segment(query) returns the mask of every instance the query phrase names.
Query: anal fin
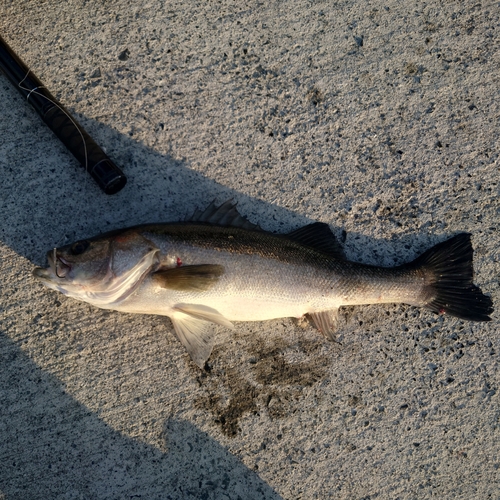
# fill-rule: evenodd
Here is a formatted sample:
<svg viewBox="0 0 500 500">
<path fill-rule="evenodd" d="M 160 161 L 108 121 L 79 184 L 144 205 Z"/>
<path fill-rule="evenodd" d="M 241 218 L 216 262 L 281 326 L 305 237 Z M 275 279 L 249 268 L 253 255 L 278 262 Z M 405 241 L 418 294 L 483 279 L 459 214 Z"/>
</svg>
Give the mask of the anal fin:
<svg viewBox="0 0 500 500">
<path fill-rule="evenodd" d="M 336 327 L 338 319 L 338 308 L 330 310 L 312 313 L 309 313 L 309 315 L 318 330 L 328 339 L 333 342 L 336 340 Z"/>
</svg>

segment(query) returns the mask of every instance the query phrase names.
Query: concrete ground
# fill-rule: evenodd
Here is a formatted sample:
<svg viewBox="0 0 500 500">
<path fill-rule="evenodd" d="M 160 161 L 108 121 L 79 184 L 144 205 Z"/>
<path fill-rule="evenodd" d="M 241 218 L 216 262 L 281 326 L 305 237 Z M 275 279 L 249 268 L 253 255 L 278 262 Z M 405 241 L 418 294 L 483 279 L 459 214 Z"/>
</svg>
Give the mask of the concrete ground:
<svg viewBox="0 0 500 500">
<path fill-rule="evenodd" d="M 221 330 L 207 371 L 198 370 L 174 336 L 169 319 L 102 311 L 44 288 L 30 274 L 35 265 L 45 265 L 45 252 L 57 245 L 137 223 L 179 220 L 210 202 L 234 198 L 243 214 L 269 231 L 286 232 L 314 220 L 326 221 L 340 238 L 345 230 L 348 258 L 388 266 L 412 260 L 418 253 L 460 231 L 471 232 L 475 251 L 476 283 L 498 304 L 500 297 L 499 177 L 500 85 L 500 5 L 498 1 L 315 1 L 110 1 L 0 0 L 0 34 L 126 173 L 129 184 L 117 195 L 105 196 L 2 74 L 0 84 L 0 499 L 431 499 L 500 499 L 499 313 L 488 323 L 471 323 L 402 305 L 343 308 L 337 344 L 328 342 L 313 328 L 287 319 L 257 323 L 238 323 L 235 334 Z"/>
</svg>

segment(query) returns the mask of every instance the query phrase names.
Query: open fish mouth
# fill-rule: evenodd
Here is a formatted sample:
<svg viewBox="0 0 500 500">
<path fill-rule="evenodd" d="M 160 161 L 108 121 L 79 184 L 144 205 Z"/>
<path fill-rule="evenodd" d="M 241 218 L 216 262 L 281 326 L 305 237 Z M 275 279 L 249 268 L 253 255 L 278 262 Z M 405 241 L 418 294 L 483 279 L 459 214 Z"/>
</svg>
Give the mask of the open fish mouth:
<svg viewBox="0 0 500 500">
<path fill-rule="evenodd" d="M 46 286 L 53 289 L 59 290 L 58 284 L 60 281 L 52 268 L 50 267 L 46 268 L 38 267 L 33 270 L 33 275 L 38 279 Z"/>
<path fill-rule="evenodd" d="M 49 264 L 49 268 L 45 268 L 39 267 L 35 268 L 33 272 L 34 276 L 44 281 L 54 281 L 55 278 L 64 279 L 71 270 L 71 265 L 64 259 L 60 256 L 57 255 L 56 248 L 52 251 L 48 252 L 47 259 Z"/>
<path fill-rule="evenodd" d="M 68 272 L 71 271 L 71 265 L 61 257 L 56 255 L 56 257 L 54 261 L 53 260 L 54 271 L 57 277 L 62 279 L 65 278 Z M 55 250 L 54 253 L 55 255 Z"/>
</svg>

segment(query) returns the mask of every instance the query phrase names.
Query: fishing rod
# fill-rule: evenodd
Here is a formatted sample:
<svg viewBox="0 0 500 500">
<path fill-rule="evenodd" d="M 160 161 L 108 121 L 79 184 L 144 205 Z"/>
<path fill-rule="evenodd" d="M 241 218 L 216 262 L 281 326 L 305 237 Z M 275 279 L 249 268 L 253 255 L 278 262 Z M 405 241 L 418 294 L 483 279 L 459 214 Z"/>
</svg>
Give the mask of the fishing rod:
<svg viewBox="0 0 500 500">
<path fill-rule="evenodd" d="M 23 62 L 0 36 L 0 69 L 17 89 L 20 93 L 33 107 L 47 125 L 92 177 L 103 191 L 107 194 L 115 194 L 123 188 L 127 181 L 126 177 L 119 167 L 110 159 L 69 112 L 46 88 L 43 84 Z"/>
</svg>

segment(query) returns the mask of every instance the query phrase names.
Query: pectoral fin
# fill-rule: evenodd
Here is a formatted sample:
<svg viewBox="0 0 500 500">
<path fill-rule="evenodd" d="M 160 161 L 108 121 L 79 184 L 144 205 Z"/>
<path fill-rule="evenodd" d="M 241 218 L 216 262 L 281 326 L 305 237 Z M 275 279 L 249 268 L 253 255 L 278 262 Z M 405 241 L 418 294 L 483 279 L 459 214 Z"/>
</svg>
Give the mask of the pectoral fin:
<svg viewBox="0 0 500 500">
<path fill-rule="evenodd" d="M 220 265 L 204 264 L 200 265 L 189 265 L 157 271 L 152 276 L 156 283 L 163 288 L 181 291 L 206 291 L 215 285 L 224 272 L 224 267 Z"/>
<path fill-rule="evenodd" d="M 313 321 L 316 327 L 325 337 L 331 341 L 335 341 L 336 339 L 335 333 L 338 317 L 338 309 L 333 309 L 331 310 L 312 313 L 309 313 L 309 315 Z"/>
</svg>

